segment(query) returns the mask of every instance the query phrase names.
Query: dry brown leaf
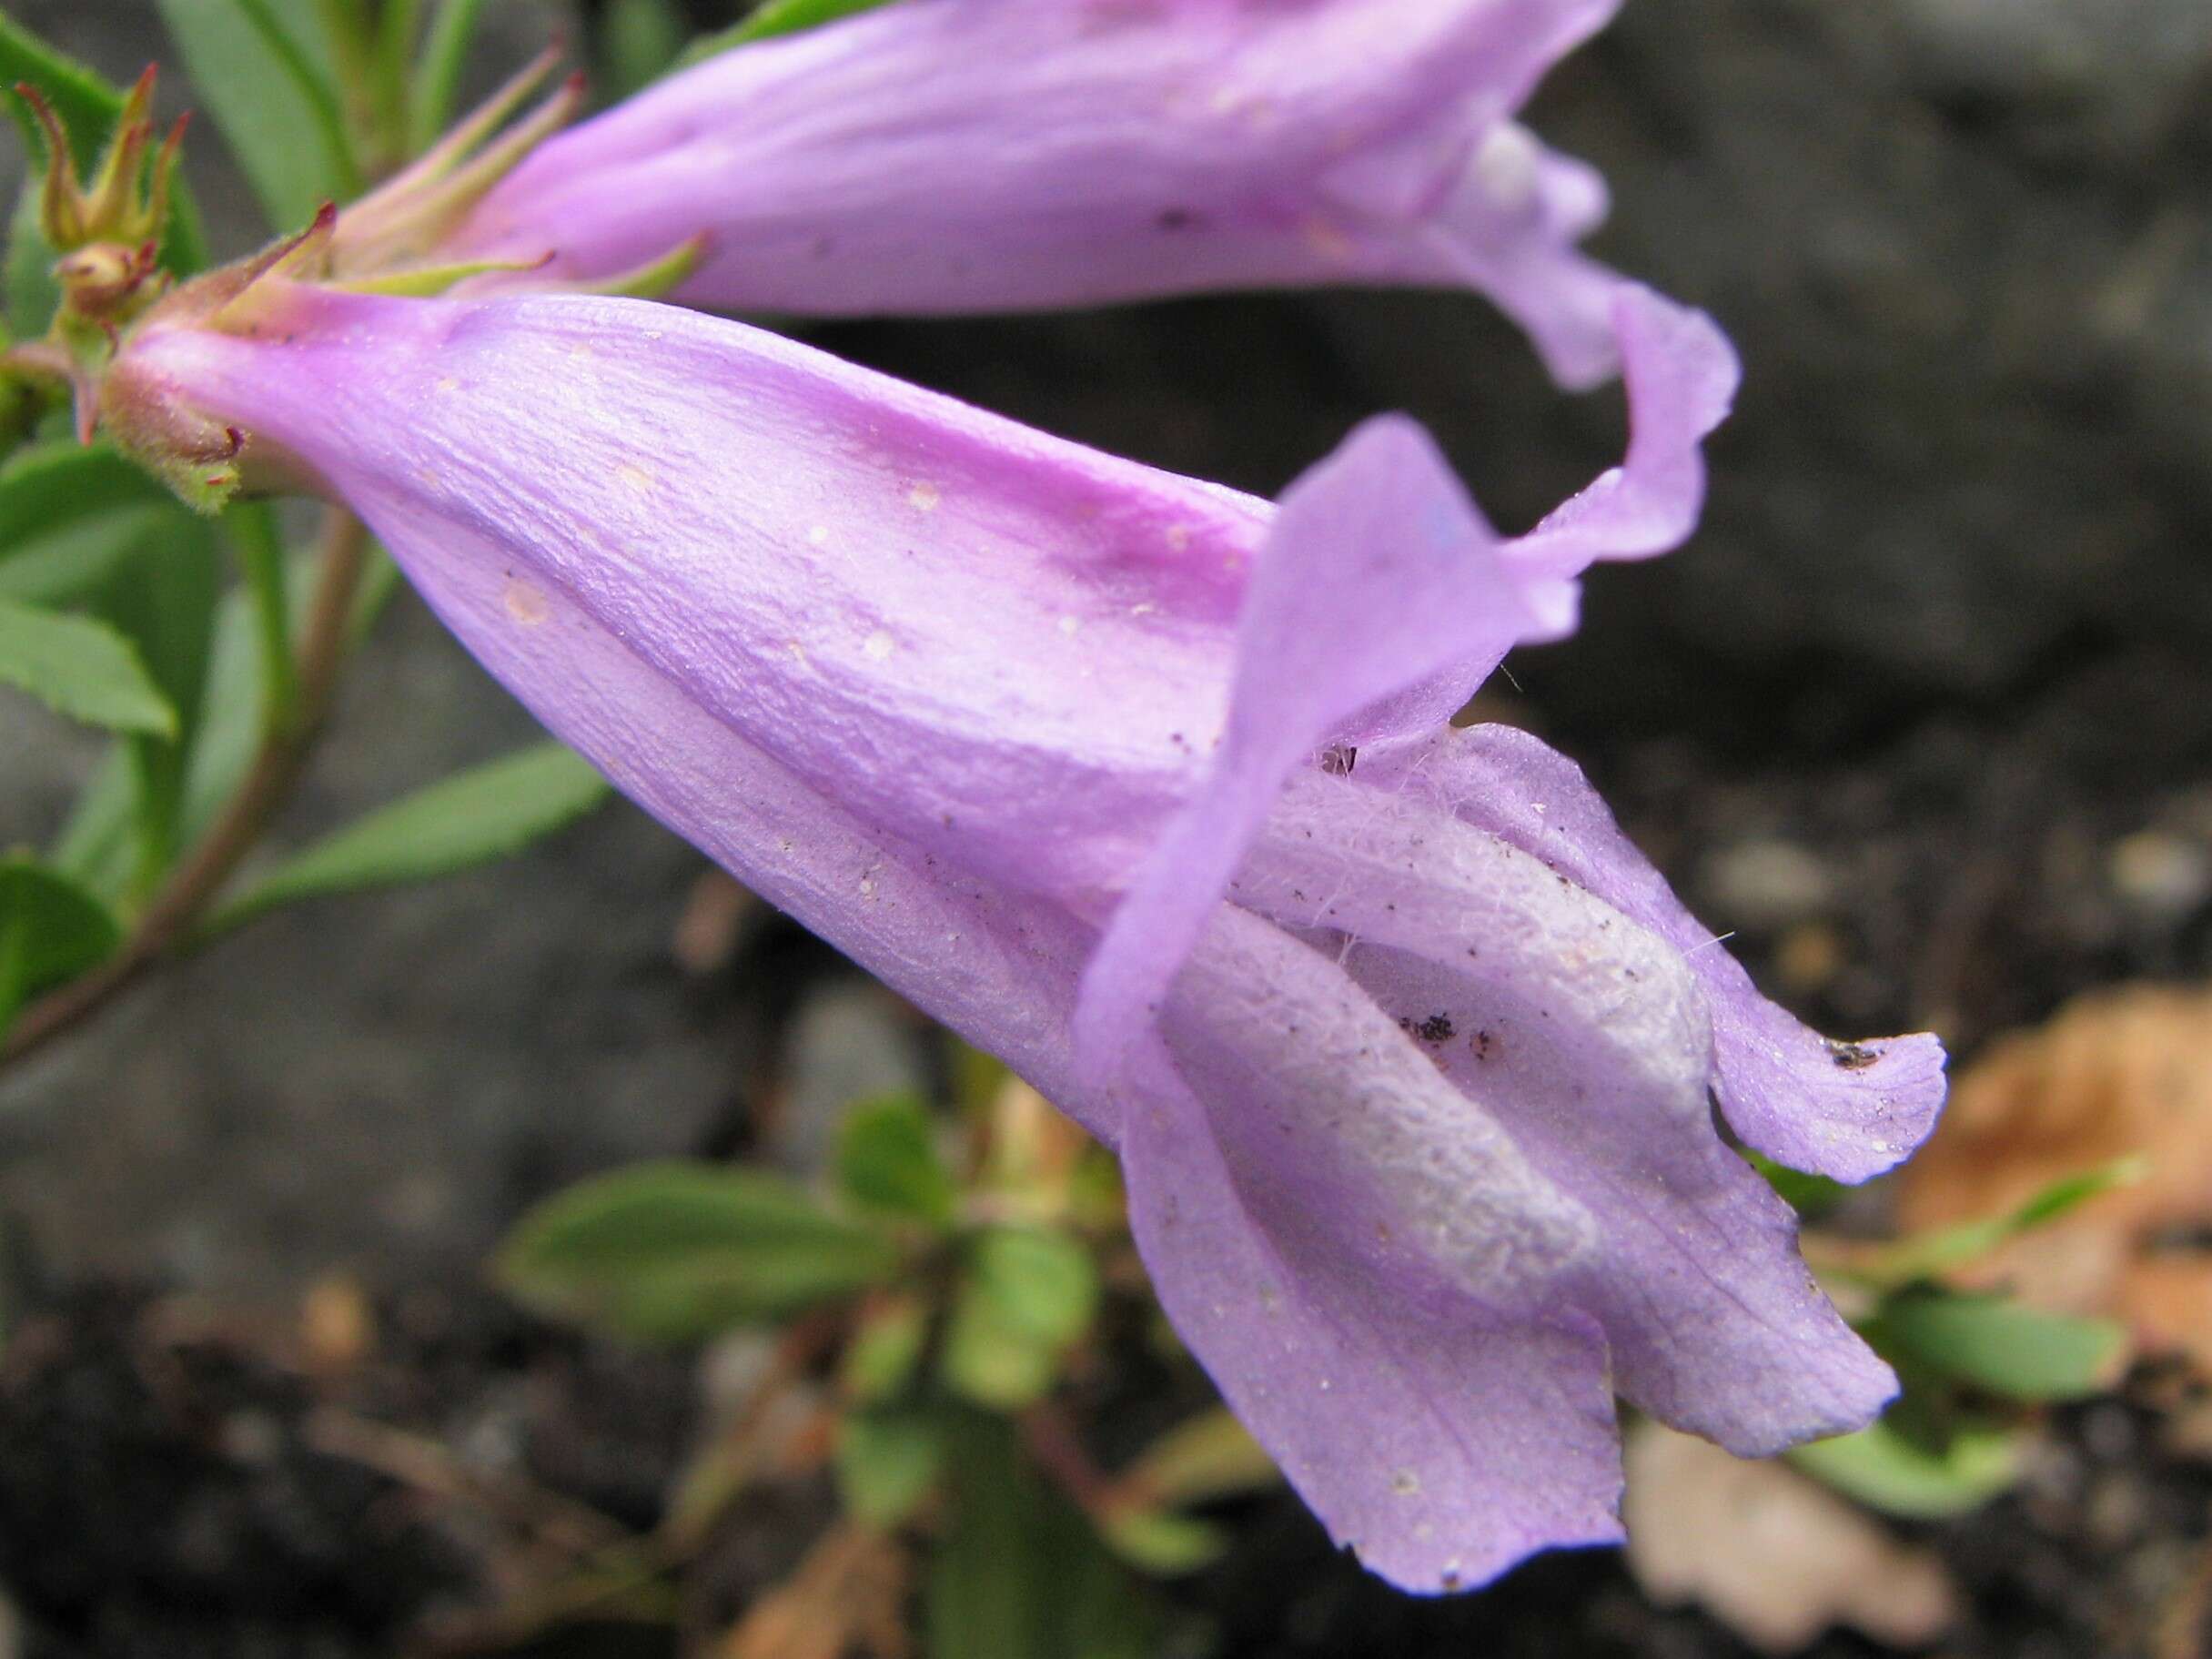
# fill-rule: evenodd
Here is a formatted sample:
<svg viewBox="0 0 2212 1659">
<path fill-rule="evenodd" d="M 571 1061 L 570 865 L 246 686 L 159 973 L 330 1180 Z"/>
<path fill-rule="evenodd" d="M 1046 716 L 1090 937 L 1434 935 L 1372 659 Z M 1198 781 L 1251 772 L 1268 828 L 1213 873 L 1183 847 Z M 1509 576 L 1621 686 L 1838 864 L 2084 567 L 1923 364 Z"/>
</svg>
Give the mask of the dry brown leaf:
<svg viewBox="0 0 2212 1659">
<path fill-rule="evenodd" d="M 715 1647 L 716 1659 L 841 1659 L 857 1646 L 878 1659 L 905 1659 L 907 1649 L 901 1614 L 908 1581 L 908 1562 L 904 1549 L 891 1537 L 849 1524 L 833 1528 L 814 1543 L 788 1581 L 756 1603 L 742 1620 Z"/>
<path fill-rule="evenodd" d="M 2133 986 L 2079 997 L 2045 1027 L 2005 1038 L 1955 1081 L 1944 1121 L 1932 1141 L 1899 1177 L 1899 1220 L 1914 1232 L 2005 1212 L 2060 1178 L 2134 1155 L 2146 1163 L 2143 1180 L 2108 1191 L 2024 1237 L 1961 1277 L 2008 1286 L 2033 1306 L 2124 1319 L 2146 1348 L 2180 1350 L 2212 1370 L 2212 1252 L 2190 1244 L 2212 1226 L 2212 991 Z"/>
<path fill-rule="evenodd" d="M 1934 1641 L 1956 1616 L 1956 1596 L 1950 1578 L 1934 1553 L 1895 1541 L 1874 1520 L 1781 1462 L 1744 1462 L 1706 1442 L 1646 1423 L 1631 1437 L 1626 1448 L 1628 1563 L 1645 1591 L 1663 1605 L 1697 1601 L 1763 1653 L 1779 1655 L 1797 1654 L 1833 1625 L 1844 1624 L 1893 1646 L 1914 1648 Z"/>
</svg>

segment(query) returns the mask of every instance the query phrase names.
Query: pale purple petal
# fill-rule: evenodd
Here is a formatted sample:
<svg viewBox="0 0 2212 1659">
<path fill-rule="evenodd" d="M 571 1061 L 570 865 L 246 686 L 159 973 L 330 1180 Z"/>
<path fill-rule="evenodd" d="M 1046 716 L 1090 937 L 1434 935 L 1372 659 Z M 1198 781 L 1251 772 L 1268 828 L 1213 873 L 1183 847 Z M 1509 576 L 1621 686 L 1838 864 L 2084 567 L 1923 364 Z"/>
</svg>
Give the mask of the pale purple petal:
<svg viewBox="0 0 2212 1659">
<path fill-rule="evenodd" d="M 1692 527 L 1704 486 L 1700 443 L 1725 415 L 1736 372 L 1733 352 L 1708 319 L 1625 284 L 1613 302 L 1624 346 L 1633 430 L 1628 458 L 1520 541 L 1499 541 L 1424 433 L 1405 420 L 1372 420 L 1286 492 L 1242 603 L 1226 736 L 1205 785 L 1146 856 L 1089 967 L 1077 1018 L 1078 1052 L 1105 1068 L 1138 1038 L 1287 775 L 1331 739 L 1355 744 L 1432 729 L 1466 700 L 1514 643 L 1556 636 L 1572 624 L 1579 573 L 1598 559 L 1644 555 Z"/>
<path fill-rule="evenodd" d="M 312 465 L 339 493 L 409 496 L 427 513 L 498 541 L 522 582 L 571 595 L 704 707 L 872 825 L 1013 885 L 1106 895 L 1151 844 L 1219 733 L 1236 609 L 1269 507 L 1066 443 L 742 325 L 646 302 L 561 297 L 470 302 L 393 301 L 300 291 L 290 346 L 177 329 L 135 342 L 132 372 L 188 381 L 203 403 Z"/>
<path fill-rule="evenodd" d="M 1522 848 L 1673 944 L 1696 971 L 1712 1005 L 1718 1067 L 1714 1088 L 1730 1124 L 1748 1144 L 1785 1165 L 1853 1182 L 1869 1178 L 1902 1162 L 1930 1133 L 1943 1103 L 1944 1055 L 1939 1040 L 1926 1034 L 1851 1044 L 1827 1042 L 1760 994 L 1742 967 L 1675 897 L 1660 875 L 1619 829 L 1609 809 L 1574 764 L 1527 733 L 1501 725 L 1445 732 L 1371 763 L 1369 782 L 1418 791 L 1466 821 Z"/>
<path fill-rule="evenodd" d="M 1614 329 L 1628 366 L 1631 440 L 1625 461 L 1556 510 L 1516 545 L 1515 557 L 1528 571 L 1557 575 L 1577 574 L 1597 560 L 1639 559 L 1679 547 L 1695 526 L 1703 501 L 1706 477 L 1702 441 L 1726 419 L 1741 381 L 1741 369 L 1733 349 L 1710 317 L 1631 285 L 1621 285 L 1612 300 Z"/>
<path fill-rule="evenodd" d="M 1552 62 L 1604 25 L 1617 0 L 1313 0 L 1258 6 L 1235 0 L 905 0 L 831 25 L 727 52 L 551 141 L 488 197 L 450 246 L 456 257 L 555 258 L 554 275 L 592 279 L 635 268 L 703 233 L 706 259 L 677 296 L 690 304 L 799 313 L 961 312 L 1076 306 L 1219 288 L 1359 281 L 1463 285 L 1489 293 L 1527 327 L 1562 381 L 1581 386 L 1606 377 L 1615 362 L 1604 294 L 1613 278 L 1573 248 L 1604 213 L 1604 189 L 1589 169 L 1544 151 L 1508 118 Z"/>
<path fill-rule="evenodd" d="M 1458 821 L 1425 794 L 1355 776 L 1296 779 L 1237 880 L 1235 899 L 1313 935 L 1342 956 L 1347 971 L 1418 1039 L 1435 1067 L 1601 1227 L 1600 1255 L 1559 1292 L 1598 1320 L 1608 1335 L 1621 1392 L 1652 1414 L 1751 1456 L 1864 1425 L 1894 1392 L 1894 1378 L 1828 1305 L 1798 1256 L 1793 1213 L 1712 1130 L 1707 1093 L 1713 1066 L 1706 1000 L 1692 966 L 1677 948 L 1523 850 Z"/>
<path fill-rule="evenodd" d="M 1498 558 L 1498 545 L 1430 440 L 1408 420 L 1384 417 L 1369 422 L 1287 491 L 1250 582 L 1240 621 L 1227 733 L 1207 783 L 1147 855 L 1087 971 L 1077 1021 L 1078 1051 L 1108 1071 L 1146 1032 L 1169 985 L 1288 773 L 1333 730 L 1389 694 L 1466 663 L 1470 691 L 1519 638 L 1535 631 L 1537 610 Z"/>
<path fill-rule="evenodd" d="M 1000 885 L 896 838 L 811 784 L 700 702 L 687 683 L 662 669 L 571 594 L 519 569 L 515 545 L 470 528 L 400 481 L 357 480 L 348 498 L 447 626 L 554 733 L 589 757 L 633 800 L 945 1025 L 1005 1059 L 1110 1146 L 1119 1138 L 1118 1112 L 1107 1098 L 1084 1087 L 1072 1068 L 1067 1033 L 1076 973 L 1095 937 L 1057 905 Z"/>
<path fill-rule="evenodd" d="M 1537 1172 L 1492 1113 L 1446 1077 L 1394 1019 L 1329 956 L 1235 906 L 1218 906 L 1162 1016 L 1159 1033 L 1183 1077 L 1213 1110 L 1214 1131 L 1240 1176 L 1278 1195 L 1288 1212 L 1328 1219 L 1334 1249 L 1398 1284 L 1474 1298 L 1493 1318 L 1530 1317 L 1553 1302 L 1561 1280 L 1592 1256 L 1601 1225 L 1575 1199 Z"/>
<path fill-rule="evenodd" d="M 1225 1393 L 1336 1540 L 1356 1550 L 1367 1566 L 1408 1590 L 1449 1591 L 1482 1583 L 1539 1548 L 1617 1542 L 1620 1468 L 1602 1340 L 1588 1320 L 1563 1307 L 1537 1321 L 1500 1322 L 1459 1299 L 1409 1296 L 1400 1284 L 1376 1277 L 1268 1187 L 1234 1177 L 1200 1102 L 1157 1054 L 1138 1061 L 1139 1088 L 1123 1143 L 1133 1229 L 1164 1309 Z"/>
</svg>

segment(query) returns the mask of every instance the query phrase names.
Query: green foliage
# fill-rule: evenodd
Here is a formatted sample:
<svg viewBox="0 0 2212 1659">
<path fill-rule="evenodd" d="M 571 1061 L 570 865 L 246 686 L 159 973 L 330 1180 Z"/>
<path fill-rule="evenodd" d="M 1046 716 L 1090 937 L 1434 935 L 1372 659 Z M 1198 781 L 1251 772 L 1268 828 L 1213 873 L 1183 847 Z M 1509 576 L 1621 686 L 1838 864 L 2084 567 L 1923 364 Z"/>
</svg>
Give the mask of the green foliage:
<svg viewBox="0 0 2212 1659">
<path fill-rule="evenodd" d="M 27 996 L 92 968 L 114 953 L 123 939 L 120 926 L 111 911 L 95 895 L 60 872 L 23 858 L 0 859 L 0 1037 Z"/>
<path fill-rule="evenodd" d="M 899 1250 L 881 1230 L 832 1214 L 802 1189 L 763 1172 L 697 1163 L 666 1162 L 639 1166 L 570 1189 L 532 1209 L 514 1229 L 501 1253 L 500 1273 L 511 1292 L 538 1310 L 598 1325 L 635 1340 L 656 1342 L 702 1341 L 735 1326 L 776 1319 L 850 1296 L 889 1279 L 899 1267 Z"/>
<path fill-rule="evenodd" d="M 1210 1565 L 1226 1553 L 1229 1541 L 1226 1530 L 1217 1523 L 1167 1510 L 1146 1508 L 1111 1511 L 1099 1520 L 1100 1538 L 1125 1562 L 1148 1574 L 1164 1577 L 1180 1576 Z"/>
<path fill-rule="evenodd" d="M 904 1393 L 915 1378 L 930 1330 L 930 1307 L 916 1295 L 891 1295 L 873 1300 L 863 1310 L 845 1348 L 839 1371 L 840 1387 L 846 1399 L 864 1406 L 882 1404 Z"/>
<path fill-rule="evenodd" d="M 389 805 L 296 854 L 218 913 L 209 926 L 218 931 L 280 905 L 308 898 L 439 877 L 505 855 L 572 822 L 605 799 L 609 787 L 591 765 L 559 744 L 544 743 L 451 776 Z"/>
<path fill-rule="evenodd" d="M 2005 1297 L 1950 1288 L 1942 1277 L 1975 1261 L 2022 1234 L 2064 1215 L 2092 1197 L 2140 1176 L 2136 1160 L 2125 1160 L 2055 1181 L 2010 1211 L 1855 1254 L 1837 1270 L 1874 1293 L 1873 1307 L 1854 1322 L 1861 1333 L 1897 1371 L 1904 1391 L 1883 1420 L 1864 1431 L 1803 1447 L 1787 1454 L 1801 1469 L 1864 1503 L 1903 1517 L 1936 1518 L 1964 1513 L 2008 1488 L 2015 1478 L 2028 1407 L 2086 1396 L 2106 1383 L 2126 1349 L 2126 1332 L 2111 1321 L 2042 1312 Z"/>
<path fill-rule="evenodd" d="M 1269 1489 L 1280 1482 L 1279 1471 L 1250 1433 L 1227 1409 L 1216 1409 L 1193 1418 L 1156 1441 L 1122 1476 L 1123 1483 L 1152 1503 L 1177 1507 Z"/>
<path fill-rule="evenodd" d="M 284 232 L 306 226 L 324 201 L 348 199 L 362 185 L 338 94 L 328 76 L 268 0 L 156 0 L 197 90 L 276 228 Z"/>
<path fill-rule="evenodd" d="M 24 82 L 39 88 L 62 120 L 80 169 L 92 167 L 124 105 L 122 94 L 96 71 L 58 51 L 0 11 L 0 86 L 10 89 Z M 44 155 L 44 137 L 22 103 L 9 96 L 6 101 L 24 137 L 27 154 L 35 158 Z"/>
<path fill-rule="evenodd" d="M 1158 1616 L 1152 1602 L 1103 1546 L 1092 1526 L 1065 1501 L 1045 1486 L 1006 1422 L 985 1416 L 962 1412 L 952 1421 L 952 1523 L 934 1555 L 926 1585 L 927 1651 L 933 1659 L 1151 1659 L 1158 1651 Z"/>
<path fill-rule="evenodd" d="M 1755 1151 L 1744 1148 L 1741 1154 L 1803 1219 L 1811 1220 L 1830 1210 L 1850 1189 L 1829 1178 L 1790 1168 Z"/>
<path fill-rule="evenodd" d="M 1981 1425 L 1961 1426 L 1933 1447 L 1907 1435 L 1888 1418 L 1863 1431 L 1800 1447 L 1786 1454 L 1792 1463 L 1840 1492 L 1884 1512 L 1908 1519 L 1944 1519 L 1968 1512 L 2009 1487 L 2017 1475 L 2017 1437 L 2005 1430 Z"/>
<path fill-rule="evenodd" d="M 985 1229 L 970 1240 L 942 1355 L 944 1380 L 954 1391 L 976 1403 L 1001 1410 L 1015 1410 L 1043 1396 L 1051 1386 L 1065 1351 L 1088 1326 L 1096 1309 L 1099 1289 L 1096 1266 L 1080 1242 L 1064 1232 L 1044 1228 L 1003 1226 Z"/>
<path fill-rule="evenodd" d="M 2018 1236 L 2057 1219 L 2100 1193 L 2142 1179 L 2143 1161 L 2132 1157 L 2055 1180 L 2009 1212 L 1903 1240 L 1883 1252 L 1860 1276 L 1883 1288 L 1899 1288 L 1954 1271 L 1994 1252 Z"/>
<path fill-rule="evenodd" d="M 0 598 L 44 606 L 76 603 L 101 588 L 118 566 L 188 516 L 154 479 L 104 443 L 85 448 L 72 440 L 34 445 L 15 454 L 0 471 Z"/>
<path fill-rule="evenodd" d="M 59 288 L 51 273 L 58 254 L 47 240 L 41 225 L 39 187 L 35 177 L 24 184 L 12 214 L 5 266 L 0 268 L 0 284 L 5 286 L 5 319 L 13 334 L 33 339 L 45 335 L 59 302 Z"/>
<path fill-rule="evenodd" d="M 948 1424 L 944 1413 L 920 1407 L 846 1414 L 840 1422 L 833 1450 L 833 1466 L 843 1503 L 849 1513 L 868 1526 L 888 1531 L 904 1522 L 933 1492 L 944 1470 L 948 1445 Z"/>
<path fill-rule="evenodd" d="M 135 785 L 134 828 L 137 850 L 136 886 L 146 892 L 182 849 L 185 790 L 190 754 L 199 734 L 222 584 L 222 561 L 213 524 L 177 508 L 156 521 L 152 533 L 126 559 L 114 566 L 90 602 L 103 618 L 131 639 L 153 680 L 177 715 L 174 732 L 168 734 L 137 733 L 128 740 L 129 763 Z"/>
<path fill-rule="evenodd" d="M 0 11 L 0 89 L 25 83 L 39 88 L 64 124 L 77 167 L 87 169 L 96 163 L 124 107 L 124 94 L 95 71 L 52 47 Z M 11 325 L 25 339 L 44 333 L 54 307 L 51 283 L 45 274 L 56 255 L 36 228 L 37 183 L 34 166 L 12 229 L 6 276 Z M 189 189 L 180 178 L 175 182 L 161 258 L 163 267 L 180 276 L 191 275 L 207 263 L 204 235 Z M 35 162 L 45 155 L 45 138 L 23 103 L 2 94 L 23 135 L 26 157 Z"/>
<path fill-rule="evenodd" d="M 841 1189 L 862 1208 L 943 1228 L 954 1219 L 957 1197 L 953 1178 L 939 1157 L 934 1140 L 934 1127 L 927 1105 L 916 1096 L 900 1094 L 864 1102 L 851 1109 L 843 1126 L 835 1159 Z"/>
<path fill-rule="evenodd" d="M 451 122 L 461 76 L 484 9 L 484 0 L 440 0 L 416 64 L 409 93 L 409 143 L 418 151 L 430 147 Z"/>
<path fill-rule="evenodd" d="M 695 42 L 682 56 L 679 66 L 687 66 L 737 46 L 774 36 L 804 31 L 887 4 L 889 0 L 767 0 L 741 23 Z"/>
<path fill-rule="evenodd" d="M 617 101 L 639 90 L 667 70 L 682 52 L 690 29 L 679 7 L 671 0 L 611 0 L 602 14 L 600 58 L 605 96 Z"/>
<path fill-rule="evenodd" d="M 112 730 L 173 735 L 177 728 L 177 715 L 126 635 L 101 622 L 0 600 L 0 682 L 28 693 L 66 716 Z"/>
<path fill-rule="evenodd" d="M 1865 1333 L 1887 1355 L 1987 1393 L 2023 1403 L 2078 1399 L 2097 1391 L 2126 1346 L 2126 1331 L 2112 1321 L 2044 1312 L 1998 1296 L 1960 1294 L 1931 1289 L 1904 1292 L 1887 1300 Z"/>
<path fill-rule="evenodd" d="M 255 624 L 261 707 L 271 728 L 284 725 L 292 719 L 298 696 L 297 673 L 291 644 L 292 620 L 288 595 L 288 561 L 273 510 L 267 502 L 234 501 L 223 514 L 223 526 L 243 574 Z"/>
</svg>

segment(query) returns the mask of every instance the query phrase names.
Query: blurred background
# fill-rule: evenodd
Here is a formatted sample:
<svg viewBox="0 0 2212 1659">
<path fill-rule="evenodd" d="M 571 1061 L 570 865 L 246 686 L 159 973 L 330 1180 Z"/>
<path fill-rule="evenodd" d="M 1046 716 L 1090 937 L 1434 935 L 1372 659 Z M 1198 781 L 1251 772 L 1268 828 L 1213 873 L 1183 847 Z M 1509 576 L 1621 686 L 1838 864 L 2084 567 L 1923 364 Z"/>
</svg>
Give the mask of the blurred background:
<svg viewBox="0 0 2212 1659">
<path fill-rule="evenodd" d="M 1575 641 L 1514 657 L 1482 713 L 1533 728 L 1586 765 L 1632 835 L 1773 996 L 1836 1037 L 1934 1027 L 1976 1087 L 1972 1155 L 1931 1158 L 1922 1191 L 1860 1199 L 1844 1229 L 1963 1215 L 1995 1159 L 2086 1163 L 2142 1148 L 2200 1189 L 2051 1253 L 2156 1257 L 2122 1288 L 2051 1292 L 2130 1325 L 2140 1358 L 2127 1381 L 2041 1416 L 2019 1477 L 1973 1513 L 1831 1536 L 1808 1521 L 1795 1556 L 1851 1559 L 1862 1585 L 1924 1587 L 1917 1625 L 1773 1565 L 1810 1632 L 1611 1554 L 1544 1559 L 1482 1595 L 1417 1603 L 1365 1580 L 1284 1493 L 1238 1500 L 1226 1555 L 1167 1584 L 1159 1652 L 1234 1655 L 1868 1655 L 1906 1651 L 2038 1659 L 2212 1653 L 2212 1432 L 2195 1378 L 2212 1340 L 2212 9 L 2195 0 L 1632 0 L 1617 25 L 1554 75 L 1530 114 L 1543 137 L 1605 171 L 1617 205 L 1595 253 L 1720 319 L 1746 360 L 1739 410 L 1712 447 L 1712 499 L 1696 540 L 1669 559 L 1601 572 Z M 0 1078 L 0 1219 L 12 1343 L 0 1376 L 0 1572 L 17 1653 L 358 1655 L 419 1651 L 429 1620 L 452 1652 L 837 1655 L 833 1646 L 702 1645 L 788 1574 L 832 1503 L 818 1469 L 763 1482 L 705 1553 L 669 1619 L 456 1624 L 529 1577 L 500 1540 L 518 1525 L 649 1527 L 755 1354 L 651 1353 L 534 1320 L 490 1288 L 483 1263 L 527 1207 L 575 1180 L 645 1157 L 736 1155 L 811 1175 L 853 1099 L 944 1087 L 944 1051 L 911 1011 L 619 804 L 518 859 L 433 885 L 284 912 L 158 977 L 84 1031 Z M 1507 324 L 1459 295 L 1227 298 L 1056 318 L 810 326 L 817 344 L 1106 449 L 1270 494 L 1370 411 L 1406 408 L 1436 430 L 1497 521 L 1523 526 L 1618 454 L 1619 395 L 1561 396 Z M 306 836 L 530 736 L 526 717 L 403 594 L 360 659 L 283 830 Z M 15 698 L 0 699 L 0 846 L 50 839 L 99 749 Z M 8 0 L 15 16 L 120 81 L 171 53 L 149 0 Z M 560 30 L 587 58 L 609 48 L 601 8 L 495 3 L 472 73 L 483 87 Z M 209 126 L 187 150 L 219 258 L 258 240 L 255 212 Z M 322 1376 L 342 1372 L 348 1408 L 390 1438 L 338 1452 L 311 1433 Z M 1690 1472 L 1678 1506 L 1796 1526 L 1784 1496 L 1720 1492 Z M 702 27 L 743 9 L 699 0 Z"/>
</svg>

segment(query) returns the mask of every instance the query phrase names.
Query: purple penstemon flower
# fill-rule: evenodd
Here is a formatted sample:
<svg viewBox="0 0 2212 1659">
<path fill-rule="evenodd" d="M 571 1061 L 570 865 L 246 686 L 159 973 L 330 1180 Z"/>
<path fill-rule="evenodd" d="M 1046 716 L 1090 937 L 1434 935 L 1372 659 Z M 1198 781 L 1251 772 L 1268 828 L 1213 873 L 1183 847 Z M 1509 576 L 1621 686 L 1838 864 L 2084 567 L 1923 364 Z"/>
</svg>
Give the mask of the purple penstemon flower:
<svg viewBox="0 0 2212 1659">
<path fill-rule="evenodd" d="M 1571 765 L 1519 733 L 1445 723 L 1510 646 L 1571 628 L 1579 578 L 1592 561 L 1660 553 L 1689 532 L 1704 485 L 1699 447 L 1733 393 L 1734 359 L 1709 321 L 1632 288 L 1616 290 L 1606 324 L 1627 365 L 1632 435 L 1625 461 L 1522 538 L 1493 533 L 1416 427 L 1372 420 L 1272 503 L 1095 453 L 737 324 L 646 302 L 566 296 L 418 300 L 338 292 L 291 279 L 284 260 L 252 281 L 185 292 L 128 338 L 104 393 L 117 435 L 147 450 L 194 433 L 235 433 L 247 479 L 308 486 L 358 511 L 478 659 L 631 797 L 939 1019 L 1009 1063 L 1124 1157 L 1133 1229 L 1170 1319 L 1331 1533 L 1393 1583 L 1428 1592 L 1478 1584 L 1535 1549 L 1618 1536 L 1614 1394 L 1748 1455 L 1865 1423 L 1894 1382 L 1823 1300 L 1795 1252 L 1791 1213 L 1714 1130 L 1713 1093 L 1743 1140 L 1794 1165 L 1859 1179 L 1897 1160 L 1925 1133 L 1941 1098 L 1941 1051 L 1925 1037 L 1834 1051 L 1763 999 L 1623 839 Z"/>
<path fill-rule="evenodd" d="M 1590 167 L 1548 151 L 1511 117 L 1555 59 L 1604 25 L 1619 0 L 903 0 L 830 25 L 726 52 L 547 142 L 440 236 L 441 258 L 550 261 L 551 275 L 595 281 L 644 266 L 697 238 L 702 257 L 673 297 L 705 307 L 817 314 L 968 312 L 1077 305 L 1219 288 L 1352 282 L 1465 286 L 1486 293 L 1526 328 L 1564 383 L 1590 385 L 1614 372 L 1610 274 L 1574 248 L 1606 212 L 1604 185 Z"/>
</svg>

